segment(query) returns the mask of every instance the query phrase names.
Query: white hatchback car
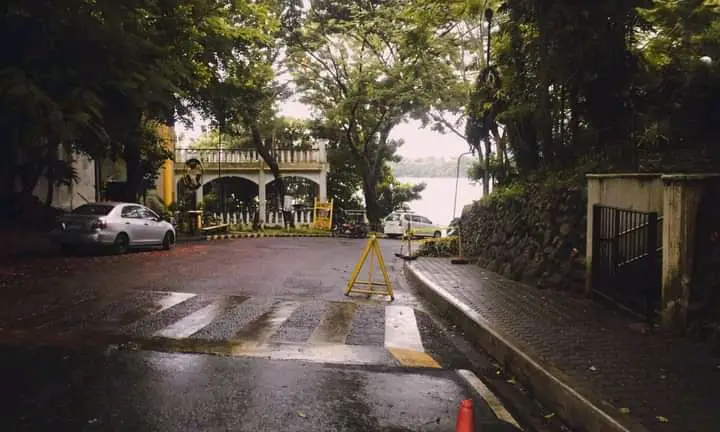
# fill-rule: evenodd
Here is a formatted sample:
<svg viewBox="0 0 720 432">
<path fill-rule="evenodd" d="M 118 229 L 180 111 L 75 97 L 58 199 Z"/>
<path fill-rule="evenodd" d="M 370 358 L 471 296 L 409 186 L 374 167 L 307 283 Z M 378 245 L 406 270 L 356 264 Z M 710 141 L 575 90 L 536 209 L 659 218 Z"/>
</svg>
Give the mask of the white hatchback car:
<svg viewBox="0 0 720 432">
<path fill-rule="evenodd" d="M 396 238 L 402 236 L 410 229 L 415 237 L 433 237 L 437 238 L 442 237 L 442 228 L 434 223 L 426 217 L 414 213 L 406 212 L 393 212 L 384 219 L 383 226 L 383 231 L 386 236 L 390 238 Z"/>
<path fill-rule="evenodd" d="M 99 246 L 112 247 L 116 253 L 124 253 L 133 248 L 160 246 L 167 250 L 174 246 L 176 239 L 176 232 L 172 224 L 164 220 L 151 210 L 141 204 L 113 202 L 99 202 L 86 204 L 74 209 L 71 213 L 59 216 L 57 220 L 57 226 L 52 232 L 54 240 L 66 250 L 81 246 Z"/>
</svg>

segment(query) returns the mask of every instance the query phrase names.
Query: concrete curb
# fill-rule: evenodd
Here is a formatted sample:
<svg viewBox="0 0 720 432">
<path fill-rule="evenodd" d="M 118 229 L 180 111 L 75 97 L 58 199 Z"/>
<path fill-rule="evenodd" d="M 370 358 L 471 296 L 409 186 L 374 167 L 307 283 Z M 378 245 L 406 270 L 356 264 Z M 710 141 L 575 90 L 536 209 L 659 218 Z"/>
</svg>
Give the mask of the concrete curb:
<svg viewBox="0 0 720 432">
<path fill-rule="evenodd" d="M 556 413 L 571 427 L 579 431 L 598 432 L 648 432 L 645 427 L 632 421 L 630 417 L 598 402 L 592 402 L 598 398 L 584 396 L 567 384 L 569 380 L 559 371 L 552 371 L 537 362 L 513 343 L 493 329 L 489 322 L 473 309 L 427 278 L 410 263 L 405 263 L 404 272 L 410 281 L 439 311 L 450 319 L 462 330 L 472 343 L 485 351 L 514 375 L 525 385 L 530 388 L 539 400 Z"/>
<path fill-rule="evenodd" d="M 200 242 L 216 240 L 231 240 L 251 238 L 329 238 L 333 237 L 331 233 L 324 234 L 318 233 L 237 233 L 233 233 L 229 234 L 224 234 L 210 235 L 191 237 L 179 237 L 177 243 L 181 244 L 183 243 Z M 383 238 L 385 237 L 378 236 L 378 238 Z"/>
</svg>

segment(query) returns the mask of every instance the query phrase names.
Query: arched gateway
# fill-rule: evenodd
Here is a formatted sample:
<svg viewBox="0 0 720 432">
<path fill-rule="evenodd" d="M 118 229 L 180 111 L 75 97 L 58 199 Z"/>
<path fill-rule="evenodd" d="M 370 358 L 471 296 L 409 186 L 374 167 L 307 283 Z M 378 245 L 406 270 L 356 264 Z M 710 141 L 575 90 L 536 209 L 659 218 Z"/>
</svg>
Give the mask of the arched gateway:
<svg viewBox="0 0 720 432">
<path fill-rule="evenodd" d="M 236 177 L 248 180 L 258 185 L 266 186 L 274 180 L 269 168 L 255 150 L 245 149 L 175 149 L 174 186 L 173 202 L 178 198 L 178 182 L 186 171 L 185 162 L 194 159 L 200 160 L 204 168 L 199 182 L 204 185 L 218 178 L 225 177 Z M 329 168 L 326 152 L 326 142 L 320 141 L 313 149 L 303 150 L 280 150 L 276 152 L 279 166 L 283 176 L 304 178 L 318 184 L 317 198 L 323 202 L 327 202 L 327 173 Z M 266 214 L 267 198 L 266 187 L 258 187 L 258 198 L 260 209 L 260 215 L 263 223 Z M 203 187 L 196 189 L 196 201 L 201 202 L 203 197 Z"/>
</svg>

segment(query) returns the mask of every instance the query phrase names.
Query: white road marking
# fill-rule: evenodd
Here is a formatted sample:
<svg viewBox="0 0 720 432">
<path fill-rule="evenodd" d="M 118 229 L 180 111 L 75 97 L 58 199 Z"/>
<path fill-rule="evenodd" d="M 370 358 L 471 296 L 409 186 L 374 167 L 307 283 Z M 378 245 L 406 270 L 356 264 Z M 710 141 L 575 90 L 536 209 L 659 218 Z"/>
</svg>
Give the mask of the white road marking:
<svg viewBox="0 0 720 432">
<path fill-rule="evenodd" d="M 392 363 L 392 359 L 387 350 L 381 347 L 363 346 L 354 346 L 341 344 L 335 345 L 308 345 L 281 344 L 277 345 L 263 345 L 247 349 L 239 345 L 229 353 L 234 356 L 260 357 L 272 360 L 297 360 L 311 362 L 334 364 L 365 365 L 388 365 Z"/>
<path fill-rule="evenodd" d="M 201 309 L 186 316 L 180 320 L 156 332 L 154 336 L 179 339 L 188 337 L 210 324 L 218 315 L 223 309 L 225 305 L 225 301 L 219 300 L 213 302 Z"/>
<path fill-rule="evenodd" d="M 502 403 L 488 387 L 472 372 L 468 370 L 458 370 L 457 372 L 461 378 L 477 392 L 485 401 L 499 419 L 511 424 L 522 431 L 522 428 L 514 417 L 510 414 Z"/>
<path fill-rule="evenodd" d="M 166 296 L 157 301 L 160 308 L 153 312 L 154 315 L 174 306 L 190 299 L 197 296 L 197 294 L 190 293 L 174 292 L 168 292 Z"/>
<path fill-rule="evenodd" d="M 408 306 L 393 306 L 385 306 L 385 347 L 390 348 L 399 348 L 424 352 L 424 348 L 418 327 L 413 308 Z"/>
</svg>

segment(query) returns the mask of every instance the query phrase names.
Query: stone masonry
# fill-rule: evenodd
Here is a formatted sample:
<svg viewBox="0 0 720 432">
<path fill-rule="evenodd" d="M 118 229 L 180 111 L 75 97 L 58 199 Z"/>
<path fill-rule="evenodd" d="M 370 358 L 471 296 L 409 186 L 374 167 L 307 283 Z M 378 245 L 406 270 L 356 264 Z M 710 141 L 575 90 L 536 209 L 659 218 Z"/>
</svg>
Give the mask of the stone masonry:
<svg viewBox="0 0 720 432">
<path fill-rule="evenodd" d="M 546 189 L 531 185 L 520 194 L 494 196 L 490 199 L 476 202 L 463 211 L 461 225 L 464 254 L 469 257 L 476 257 L 480 266 L 514 280 L 550 288 L 582 290 L 584 282 L 584 249 L 586 233 L 586 194 L 583 188 Z"/>
</svg>

